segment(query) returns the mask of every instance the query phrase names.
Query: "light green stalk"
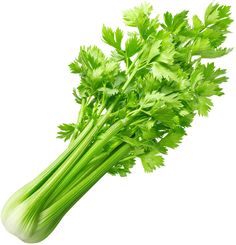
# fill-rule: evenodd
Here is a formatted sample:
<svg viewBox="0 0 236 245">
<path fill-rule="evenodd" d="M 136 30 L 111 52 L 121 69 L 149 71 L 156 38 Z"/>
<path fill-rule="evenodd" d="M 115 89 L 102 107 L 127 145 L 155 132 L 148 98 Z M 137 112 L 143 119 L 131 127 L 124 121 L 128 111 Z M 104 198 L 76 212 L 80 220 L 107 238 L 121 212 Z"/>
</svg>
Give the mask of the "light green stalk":
<svg viewBox="0 0 236 245">
<path fill-rule="evenodd" d="M 101 128 L 105 123 L 109 117 L 116 103 L 113 103 L 105 115 L 101 116 L 94 126 L 93 120 L 88 124 L 79 136 L 70 147 L 68 147 L 62 155 L 42 173 L 38 177 L 15 193 L 8 201 L 4 207 L 2 213 L 2 222 L 9 231 L 23 240 L 29 241 L 28 240 L 35 232 L 36 226 L 37 228 L 40 214 L 43 211 L 44 205 L 50 195 L 59 187 L 60 191 L 60 182 L 69 183 L 67 175 L 75 177 L 93 158 L 96 154 L 100 153 L 102 148 L 113 135 L 120 131 L 124 124 L 122 120 L 115 124 L 103 134 L 103 137 L 97 139 L 91 148 L 86 152 L 88 148 L 91 144 Z M 76 164 L 86 151 L 85 158 L 82 163 Z M 66 181 L 62 181 L 65 177 Z"/>
<path fill-rule="evenodd" d="M 19 205 L 13 210 L 10 211 L 12 212 L 4 217 L 3 222 L 8 231 L 15 235 L 25 242 L 32 243 L 38 242 L 44 239 L 51 233 L 62 218 L 73 205 L 103 176 L 105 175 L 110 168 L 116 164 L 122 159 L 128 155 L 131 149 L 129 145 L 125 144 L 115 151 L 108 159 L 85 178 L 64 195 L 64 196 L 54 203 L 48 208 L 44 210 L 40 210 L 40 206 L 33 206 L 35 196 L 31 196 Z"/>
<path fill-rule="evenodd" d="M 106 151 L 93 158 L 88 164 L 85 169 L 84 169 L 77 174 L 64 189 L 62 188 L 56 189 L 57 190 L 53 192 L 47 200 L 44 206 L 44 208 L 48 208 L 51 204 L 58 200 L 62 197 L 70 190 L 73 188 L 79 183 L 86 177 L 94 171 L 97 167 L 101 165 L 112 152 L 114 150 L 123 143 L 122 142 L 122 141 L 117 140 L 110 148 L 109 151 Z"/>
</svg>

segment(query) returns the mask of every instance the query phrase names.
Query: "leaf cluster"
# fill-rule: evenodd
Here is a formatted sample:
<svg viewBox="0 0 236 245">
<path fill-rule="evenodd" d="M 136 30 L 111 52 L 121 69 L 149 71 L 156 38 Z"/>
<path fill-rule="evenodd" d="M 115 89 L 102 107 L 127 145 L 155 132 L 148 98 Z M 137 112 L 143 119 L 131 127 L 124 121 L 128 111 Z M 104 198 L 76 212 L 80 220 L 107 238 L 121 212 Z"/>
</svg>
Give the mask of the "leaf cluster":
<svg viewBox="0 0 236 245">
<path fill-rule="evenodd" d="M 183 11 L 174 15 L 167 11 L 163 16 L 163 20 L 158 16 L 153 17 L 152 6 L 146 2 L 123 13 L 124 22 L 130 29 L 126 34 L 119 28 L 113 29 L 104 25 L 102 29 L 102 40 L 112 48 L 111 54 L 108 58 L 97 46 L 81 47 L 78 57 L 69 65 L 71 72 L 80 75 L 80 84 L 73 92 L 76 102 L 81 104 L 82 100 L 86 100 L 84 113 L 85 121 L 97 118 L 102 115 L 115 100 L 114 111 L 102 130 L 104 131 L 120 119 L 126 118 L 130 121 L 117 136 L 122 141 L 132 146 L 132 150 L 129 159 L 125 159 L 111 169 L 109 173 L 126 176 L 135 162 L 134 158 L 139 157 L 146 172 L 150 172 L 164 165 L 163 155 L 167 153 L 169 148 L 177 148 L 186 132 L 186 128 L 190 127 L 195 115 L 207 116 L 213 105 L 211 96 L 219 96 L 223 94 L 221 84 L 227 80 L 226 70 L 215 67 L 213 62 L 205 63 L 204 58 L 213 59 L 227 54 L 232 50 L 221 46 L 229 32 L 229 26 L 232 21 L 230 17 L 230 6 L 215 4 L 210 4 L 206 10 L 203 21 L 195 14 L 190 22 L 188 19 L 188 11 Z M 70 139 L 76 124 L 60 125 L 61 132 L 59 134 L 59 138 Z"/>
</svg>

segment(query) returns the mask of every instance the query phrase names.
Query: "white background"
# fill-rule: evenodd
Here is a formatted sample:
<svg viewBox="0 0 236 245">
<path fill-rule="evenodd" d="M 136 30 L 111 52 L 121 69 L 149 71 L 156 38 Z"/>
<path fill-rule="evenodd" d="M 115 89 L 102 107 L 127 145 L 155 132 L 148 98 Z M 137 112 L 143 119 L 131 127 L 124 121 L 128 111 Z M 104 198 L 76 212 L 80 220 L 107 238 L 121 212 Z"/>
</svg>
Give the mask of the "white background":
<svg viewBox="0 0 236 245">
<path fill-rule="evenodd" d="M 166 157 L 166 166 L 151 174 L 145 174 L 139 164 L 133 169 L 133 173 L 126 178 L 106 176 L 66 215 L 52 235 L 41 243 L 45 245 L 51 244 L 116 245 L 121 244 L 200 245 L 236 245 L 236 239 L 236 124 L 236 72 L 235 51 L 215 62 L 228 70 L 229 82 L 224 85 L 225 96 L 213 99 L 215 106 L 208 118 L 196 118 L 181 146 Z M 71 94 L 72 88 L 76 86 L 79 78 L 69 73 L 68 64 L 77 56 L 80 45 L 96 44 L 105 49 L 101 41 L 101 28 L 103 23 L 113 27 L 122 26 L 122 11 L 140 3 L 141 1 L 116 0 L 52 1 L 0 0 L 0 118 L 0 133 L 1 165 L 0 176 L 0 208 L 14 191 L 33 178 L 51 162 L 65 147 L 64 142 L 56 139 L 57 125 L 63 122 L 72 122 L 76 119 L 78 109 Z M 155 11 L 161 14 L 167 10 L 175 13 L 184 9 L 189 9 L 191 15 L 196 13 L 202 16 L 205 8 L 211 1 L 207 0 L 190 1 L 178 0 L 148 1 L 153 4 Z M 5 231 L 4 227 L 0 225 L 0 244 L 18 245 L 23 243 Z M 236 35 L 235 23 L 230 29 L 235 33 L 230 35 L 227 41 L 228 46 L 235 47 Z M 236 21 L 236 0 L 221 0 L 221 3 L 233 5 L 233 17 Z"/>
</svg>

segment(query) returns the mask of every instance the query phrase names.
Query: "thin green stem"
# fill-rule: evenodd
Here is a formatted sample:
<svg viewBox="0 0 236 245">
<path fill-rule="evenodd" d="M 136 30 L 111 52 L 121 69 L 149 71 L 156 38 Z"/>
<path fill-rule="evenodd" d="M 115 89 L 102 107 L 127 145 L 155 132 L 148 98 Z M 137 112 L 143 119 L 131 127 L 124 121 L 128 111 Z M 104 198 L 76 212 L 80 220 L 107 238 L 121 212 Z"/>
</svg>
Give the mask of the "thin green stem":
<svg viewBox="0 0 236 245">
<path fill-rule="evenodd" d="M 126 72 L 126 76 L 127 75 L 131 72 L 132 68 L 133 70 L 132 72 L 126 81 L 122 88 L 123 91 L 127 88 L 131 80 L 132 80 L 136 73 L 139 69 L 139 63 L 138 65 L 136 64 L 143 52 L 143 48 L 142 48 L 137 55 L 135 59 L 129 67 Z"/>
<path fill-rule="evenodd" d="M 79 111 L 77 120 L 75 129 L 72 135 L 70 143 L 69 142 L 69 147 L 71 146 L 77 137 L 78 135 L 78 126 L 81 124 L 83 117 L 85 109 L 86 108 L 85 105 L 86 102 L 84 98 L 83 98 L 81 103 L 81 107 Z"/>
<path fill-rule="evenodd" d="M 132 80 L 136 73 L 138 69 L 138 67 L 136 67 L 126 81 L 123 87 L 122 88 L 123 91 L 125 91 L 129 84 L 131 80 Z"/>
<path fill-rule="evenodd" d="M 128 75 L 135 65 L 136 63 L 139 59 L 139 58 L 141 55 L 143 51 L 144 50 L 141 50 L 138 55 L 137 55 L 135 59 L 129 67 L 126 72 L 127 76 Z"/>
</svg>

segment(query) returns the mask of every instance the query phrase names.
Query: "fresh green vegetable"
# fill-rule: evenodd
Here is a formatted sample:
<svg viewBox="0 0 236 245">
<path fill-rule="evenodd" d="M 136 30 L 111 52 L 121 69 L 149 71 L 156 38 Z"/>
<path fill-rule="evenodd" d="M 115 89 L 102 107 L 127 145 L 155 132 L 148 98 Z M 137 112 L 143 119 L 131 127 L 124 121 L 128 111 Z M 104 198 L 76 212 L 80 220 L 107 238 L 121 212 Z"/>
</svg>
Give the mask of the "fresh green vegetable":
<svg viewBox="0 0 236 245">
<path fill-rule="evenodd" d="M 175 15 L 168 12 L 164 14 L 163 21 L 156 17 L 151 18 L 152 6 L 144 2 L 142 5 L 124 12 L 123 18 L 126 25 L 133 28 L 126 34 L 118 28 L 114 30 L 104 25 L 102 31 L 103 41 L 112 47 L 111 56 L 107 57 L 97 46 L 81 47 L 79 54 L 75 61 L 69 65 L 72 72 L 80 76 L 80 85 L 72 91 L 76 101 L 80 106 L 77 123 L 59 125 L 60 131 L 57 137 L 70 141 L 68 148 L 44 171 L 32 181 L 16 192 L 7 202 L 2 212 L 2 221 L 8 231 L 26 242 L 32 243 L 41 241 L 49 235 L 67 212 L 89 189 L 107 173 L 114 175 L 126 176 L 135 163 L 135 158 L 140 158 L 145 171 L 150 172 L 164 165 L 164 156 L 170 148 L 176 148 L 186 133 L 184 129 L 190 126 L 196 114 L 207 116 L 213 104 L 210 98 L 215 95 L 219 96 L 223 94 L 220 84 L 227 81 L 225 69 L 216 68 L 213 62 L 208 63 L 204 62 L 204 58 L 216 58 L 229 53 L 230 49 L 221 46 L 225 39 L 229 26 L 232 21 L 230 17 L 230 7 L 217 4 L 210 4 L 205 13 L 204 21 L 195 15 L 190 23 L 187 18 L 188 12 L 184 11 Z"/>
</svg>

